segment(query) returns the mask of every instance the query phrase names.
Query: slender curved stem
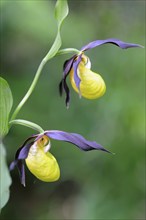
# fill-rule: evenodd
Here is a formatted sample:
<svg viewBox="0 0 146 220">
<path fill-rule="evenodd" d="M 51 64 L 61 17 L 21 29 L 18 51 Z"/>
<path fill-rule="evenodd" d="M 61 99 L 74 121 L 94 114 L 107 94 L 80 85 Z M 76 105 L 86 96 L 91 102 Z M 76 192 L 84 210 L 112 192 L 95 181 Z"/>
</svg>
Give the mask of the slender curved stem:
<svg viewBox="0 0 146 220">
<path fill-rule="evenodd" d="M 18 119 L 17 120 L 13 120 L 9 122 L 9 126 L 11 126 L 15 124 L 17 124 L 28 127 L 37 131 L 40 133 L 44 133 L 44 130 L 38 125 L 32 122 L 26 120 Z"/>
<path fill-rule="evenodd" d="M 43 68 L 45 65 L 52 57 L 50 54 L 50 50 L 45 57 L 44 57 L 39 66 L 37 70 L 34 78 L 30 87 L 25 95 L 18 105 L 14 111 L 10 120 L 14 120 L 21 109 L 22 107 L 28 99 L 32 93 L 35 88 L 39 78 L 42 72 Z M 80 51 L 76 49 L 72 48 L 68 48 L 60 50 L 53 56 L 60 55 L 61 55 L 69 53 L 79 53 Z"/>
<path fill-rule="evenodd" d="M 25 95 L 19 104 L 16 108 L 11 118 L 11 120 L 14 120 L 22 107 L 25 103 L 32 93 L 37 83 L 43 68 L 47 61 L 45 58 L 47 57 L 45 57 L 40 64 L 38 68 L 32 83 L 30 87 Z"/>
<path fill-rule="evenodd" d="M 56 55 L 61 55 L 65 54 L 72 53 L 80 54 L 82 52 L 74 48 L 64 48 L 66 49 L 62 49 L 58 51 Z"/>
</svg>

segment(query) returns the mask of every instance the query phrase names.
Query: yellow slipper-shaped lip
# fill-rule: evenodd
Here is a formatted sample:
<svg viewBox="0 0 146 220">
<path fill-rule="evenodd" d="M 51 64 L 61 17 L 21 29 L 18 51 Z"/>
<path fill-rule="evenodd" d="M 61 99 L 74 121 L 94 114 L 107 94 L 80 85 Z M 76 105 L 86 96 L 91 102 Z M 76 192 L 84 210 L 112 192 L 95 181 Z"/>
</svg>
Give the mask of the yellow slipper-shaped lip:
<svg viewBox="0 0 146 220">
<path fill-rule="evenodd" d="M 80 81 L 79 90 L 77 87 L 74 78 L 74 69 L 72 68 L 70 72 L 70 78 L 71 84 L 75 91 L 81 95 L 82 96 L 88 99 L 96 99 L 104 95 L 104 94 L 106 90 L 106 86 L 104 81 L 100 75 L 90 70 L 90 63 L 89 58 L 84 55 L 82 57 L 82 61 L 79 63 L 77 72 L 79 79 L 80 77 Z M 87 61 L 88 59 L 88 63 Z"/>
<path fill-rule="evenodd" d="M 60 171 L 59 166 L 55 158 L 50 152 L 46 152 L 46 150 L 49 146 L 49 139 L 48 137 L 44 135 L 44 136 L 39 139 L 39 140 L 32 145 L 29 151 L 28 157 L 26 159 L 26 164 L 31 173 L 39 179 L 46 182 L 52 182 L 58 180 L 60 176 Z"/>
</svg>

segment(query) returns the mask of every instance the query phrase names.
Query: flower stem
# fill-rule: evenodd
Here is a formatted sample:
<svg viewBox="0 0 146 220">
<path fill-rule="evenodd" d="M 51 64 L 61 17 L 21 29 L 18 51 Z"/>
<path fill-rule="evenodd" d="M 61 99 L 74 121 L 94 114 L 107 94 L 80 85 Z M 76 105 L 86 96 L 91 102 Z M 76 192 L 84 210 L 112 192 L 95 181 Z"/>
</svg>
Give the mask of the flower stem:
<svg viewBox="0 0 146 220">
<path fill-rule="evenodd" d="M 11 126 L 15 124 L 17 124 L 31 128 L 39 132 L 40 133 L 44 133 L 44 130 L 38 125 L 32 122 L 26 120 L 18 119 L 16 120 L 12 120 L 9 122 L 9 126 Z"/>
<path fill-rule="evenodd" d="M 38 68 L 32 83 L 30 87 L 25 95 L 19 104 L 16 108 L 11 118 L 11 120 L 14 120 L 21 109 L 22 107 L 28 99 L 32 93 L 36 85 L 41 74 L 42 70 L 44 66 L 48 60 L 47 61 L 45 56 L 44 58 L 41 62 Z"/>
<path fill-rule="evenodd" d="M 69 53 L 74 53 L 72 52 L 79 53 L 81 52 L 74 48 L 67 48 L 65 49 L 59 50 L 56 54 L 56 55 L 54 54 L 52 58 L 52 55 L 50 55 L 50 50 L 47 54 L 43 59 L 40 64 L 37 70 L 34 78 L 30 87 L 25 95 L 16 108 L 13 113 L 11 119 L 11 121 L 14 120 L 21 109 L 32 93 L 35 88 L 40 76 L 42 72 L 43 68 L 48 61 L 55 56 L 57 55 L 61 55 Z"/>
<path fill-rule="evenodd" d="M 65 54 L 72 53 L 80 54 L 82 52 L 74 48 L 64 48 L 66 49 L 62 49 L 58 51 L 56 55 L 61 55 Z"/>
</svg>

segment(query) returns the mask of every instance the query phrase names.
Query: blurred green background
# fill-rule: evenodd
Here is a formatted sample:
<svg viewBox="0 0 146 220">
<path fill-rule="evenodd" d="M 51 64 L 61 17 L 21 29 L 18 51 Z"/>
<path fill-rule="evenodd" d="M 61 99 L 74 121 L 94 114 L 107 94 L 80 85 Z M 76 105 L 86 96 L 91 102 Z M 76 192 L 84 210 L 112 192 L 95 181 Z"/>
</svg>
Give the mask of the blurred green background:
<svg viewBox="0 0 146 220">
<path fill-rule="evenodd" d="M 12 180 L 10 200 L 3 210 L 1 216 L 3 220 L 16 219 L 46 220 L 78 219 L 107 219 L 111 220 L 118 219 L 126 220 L 135 219 L 145 219 L 144 208 L 145 181 L 144 176 L 145 172 L 144 147 L 145 137 L 144 126 L 145 114 L 144 109 L 145 105 L 144 83 L 145 49 L 137 48 L 123 50 L 113 45 L 105 45 L 86 52 L 86 55 L 90 57 L 92 64 L 92 70 L 101 74 L 107 84 L 107 92 L 100 100 L 92 100 L 80 99 L 71 87 L 71 98 L 70 109 L 65 109 L 64 96 L 60 97 L 58 91 L 58 85 L 61 79 L 63 64 L 71 55 L 58 56 L 47 63 L 44 69 L 39 82 L 34 92 L 19 114 L 18 118 L 29 120 L 38 124 L 47 130 L 52 129 L 58 129 L 81 134 L 90 140 L 95 140 L 117 155 L 112 155 L 97 151 L 83 152 L 69 143 L 52 141 L 51 153 L 57 158 L 61 171 L 61 177 L 59 181 L 54 183 L 45 183 L 37 180 L 27 169 L 26 188 L 20 185 L 17 169 L 11 173 Z M 1 74 L 8 82 L 12 91 L 14 99 L 13 111 L 29 87 L 39 64 L 50 48 L 54 40 L 56 32 L 56 22 L 53 14 L 55 1 L 28 1 L 1 1 Z M 117 38 L 127 42 L 145 44 L 145 1 L 125 1 L 121 0 L 115 1 L 101 0 L 69 0 L 70 13 L 64 23 L 61 31 L 63 43 L 62 48 L 73 47 L 79 49 L 84 45 L 96 39 Z M 13 126 L 4 142 L 7 147 L 7 157 L 8 165 L 13 160 L 15 152 L 21 145 L 27 137 L 35 133 L 33 130 L 20 126 Z"/>
</svg>

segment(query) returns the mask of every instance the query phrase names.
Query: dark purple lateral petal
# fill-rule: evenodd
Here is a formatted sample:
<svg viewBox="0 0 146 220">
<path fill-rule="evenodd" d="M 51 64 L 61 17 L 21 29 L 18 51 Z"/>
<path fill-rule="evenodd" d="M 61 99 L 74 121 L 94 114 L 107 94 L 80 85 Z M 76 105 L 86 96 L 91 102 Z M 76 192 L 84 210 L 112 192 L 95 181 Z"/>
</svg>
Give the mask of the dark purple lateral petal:
<svg viewBox="0 0 146 220">
<path fill-rule="evenodd" d="M 82 53 L 81 55 L 79 55 L 76 61 L 75 60 L 73 64 L 74 76 L 74 80 L 77 87 L 80 92 L 80 81 L 81 81 L 77 73 L 78 66 L 81 61 L 82 57 Z"/>
<path fill-rule="evenodd" d="M 68 60 L 66 60 L 63 66 L 63 76 L 61 81 L 59 85 L 59 89 L 60 95 L 62 95 L 64 87 L 64 81 L 66 84 L 66 78 L 68 75 L 73 65 L 74 60 L 76 57 L 76 55 L 75 55 Z"/>
<path fill-rule="evenodd" d="M 74 133 L 70 133 L 62 131 L 56 130 L 49 130 L 51 131 L 46 131 L 45 134 L 46 135 L 50 138 L 57 140 L 68 142 L 69 142 L 75 145 L 81 149 L 81 150 L 86 151 L 95 150 L 99 150 L 104 151 L 110 153 L 110 151 L 109 151 L 104 148 L 99 144 L 93 141 L 86 140 L 84 137 L 78 134 Z"/>
<path fill-rule="evenodd" d="M 25 168 L 24 164 L 20 159 L 17 164 L 17 167 L 19 172 L 20 180 L 22 185 L 25 186 Z"/>
<path fill-rule="evenodd" d="M 70 96 L 70 91 L 68 86 L 66 82 L 66 77 L 64 80 L 63 78 L 59 85 L 59 92 L 62 97 L 63 89 L 65 91 L 66 97 L 65 101 L 67 108 L 69 106 Z"/>
<path fill-rule="evenodd" d="M 113 44 L 123 49 L 125 49 L 135 47 L 142 47 L 142 48 L 144 47 L 138 44 L 128 43 L 127 43 L 120 40 L 119 39 L 109 38 L 110 39 L 100 40 L 96 40 L 92 42 L 90 42 L 90 43 L 86 45 L 81 48 L 81 51 L 85 51 L 101 45 L 109 43 Z"/>
<path fill-rule="evenodd" d="M 11 163 L 9 167 L 10 171 L 11 171 L 16 167 L 18 168 L 20 179 L 22 185 L 25 186 L 25 167 L 23 161 L 23 160 L 27 158 L 28 154 L 30 148 L 34 142 L 32 142 L 27 144 L 26 144 L 17 150 L 15 157 L 15 160 Z"/>
<path fill-rule="evenodd" d="M 74 56 L 67 60 L 65 62 L 63 66 L 63 76 L 66 76 L 70 71 L 72 67 L 73 63 L 77 56 L 78 55 L 74 55 Z"/>
<path fill-rule="evenodd" d="M 38 136 L 39 135 L 35 135 L 30 137 L 29 137 L 23 144 L 16 152 L 15 156 L 15 160 L 11 162 L 10 166 L 9 167 L 10 171 L 14 169 L 15 167 L 16 166 L 17 166 L 19 160 L 22 160 L 27 158 L 28 154 L 30 148 L 34 142 L 35 141 L 28 143 L 28 142 Z"/>
<path fill-rule="evenodd" d="M 22 160 L 14 160 L 10 165 L 9 169 L 10 169 L 11 172 L 16 166 L 18 169 L 18 170 L 20 178 L 21 184 L 23 184 L 25 187 L 25 168 Z"/>
<path fill-rule="evenodd" d="M 32 145 L 40 136 L 38 135 L 34 135 L 30 137 L 23 143 L 23 144 L 16 152 L 15 156 L 15 160 L 12 162 L 11 163 L 9 167 L 10 171 L 11 171 L 16 167 L 18 168 L 20 179 L 22 185 L 25 186 L 25 168 L 23 160 L 27 158 L 29 151 L 29 150 Z M 32 140 L 33 138 L 33 142 Z"/>
<path fill-rule="evenodd" d="M 18 149 L 19 151 L 19 153 L 17 152 L 18 155 L 16 159 L 18 160 L 22 160 L 27 158 L 30 148 L 33 144 L 35 142 L 30 142 L 32 143 L 29 143 L 24 146 L 20 149 Z"/>
<path fill-rule="evenodd" d="M 73 63 L 77 55 L 74 55 L 74 56 L 69 59 L 70 60 L 65 61 L 63 68 L 63 77 L 60 83 L 59 84 L 59 92 L 62 97 L 63 91 L 65 91 L 66 97 L 66 101 L 65 99 L 66 105 L 67 106 L 69 105 L 70 97 L 70 93 L 69 88 L 66 82 L 66 79 L 73 65 Z"/>
<path fill-rule="evenodd" d="M 12 171 L 14 169 L 18 162 L 18 160 L 13 160 L 15 161 L 12 161 L 9 167 L 9 170 Z"/>
<path fill-rule="evenodd" d="M 28 153 L 29 150 L 31 146 L 34 142 L 35 140 L 34 139 L 38 137 L 38 135 L 34 135 L 32 136 L 25 140 L 25 141 L 21 147 L 16 151 L 15 159 L 20 159 L 18 160 L 22 159 L 25 159 L 27 157 Z M 31 141 L 33 142 L 30 142 Z"/>
<path fill-rule="evenodd" d="M 59 84 L 59 92 L 60 96 L 62 96 L 64 87 L 64 84 L 63 79 L 62 79 Z"/>
</svg>

